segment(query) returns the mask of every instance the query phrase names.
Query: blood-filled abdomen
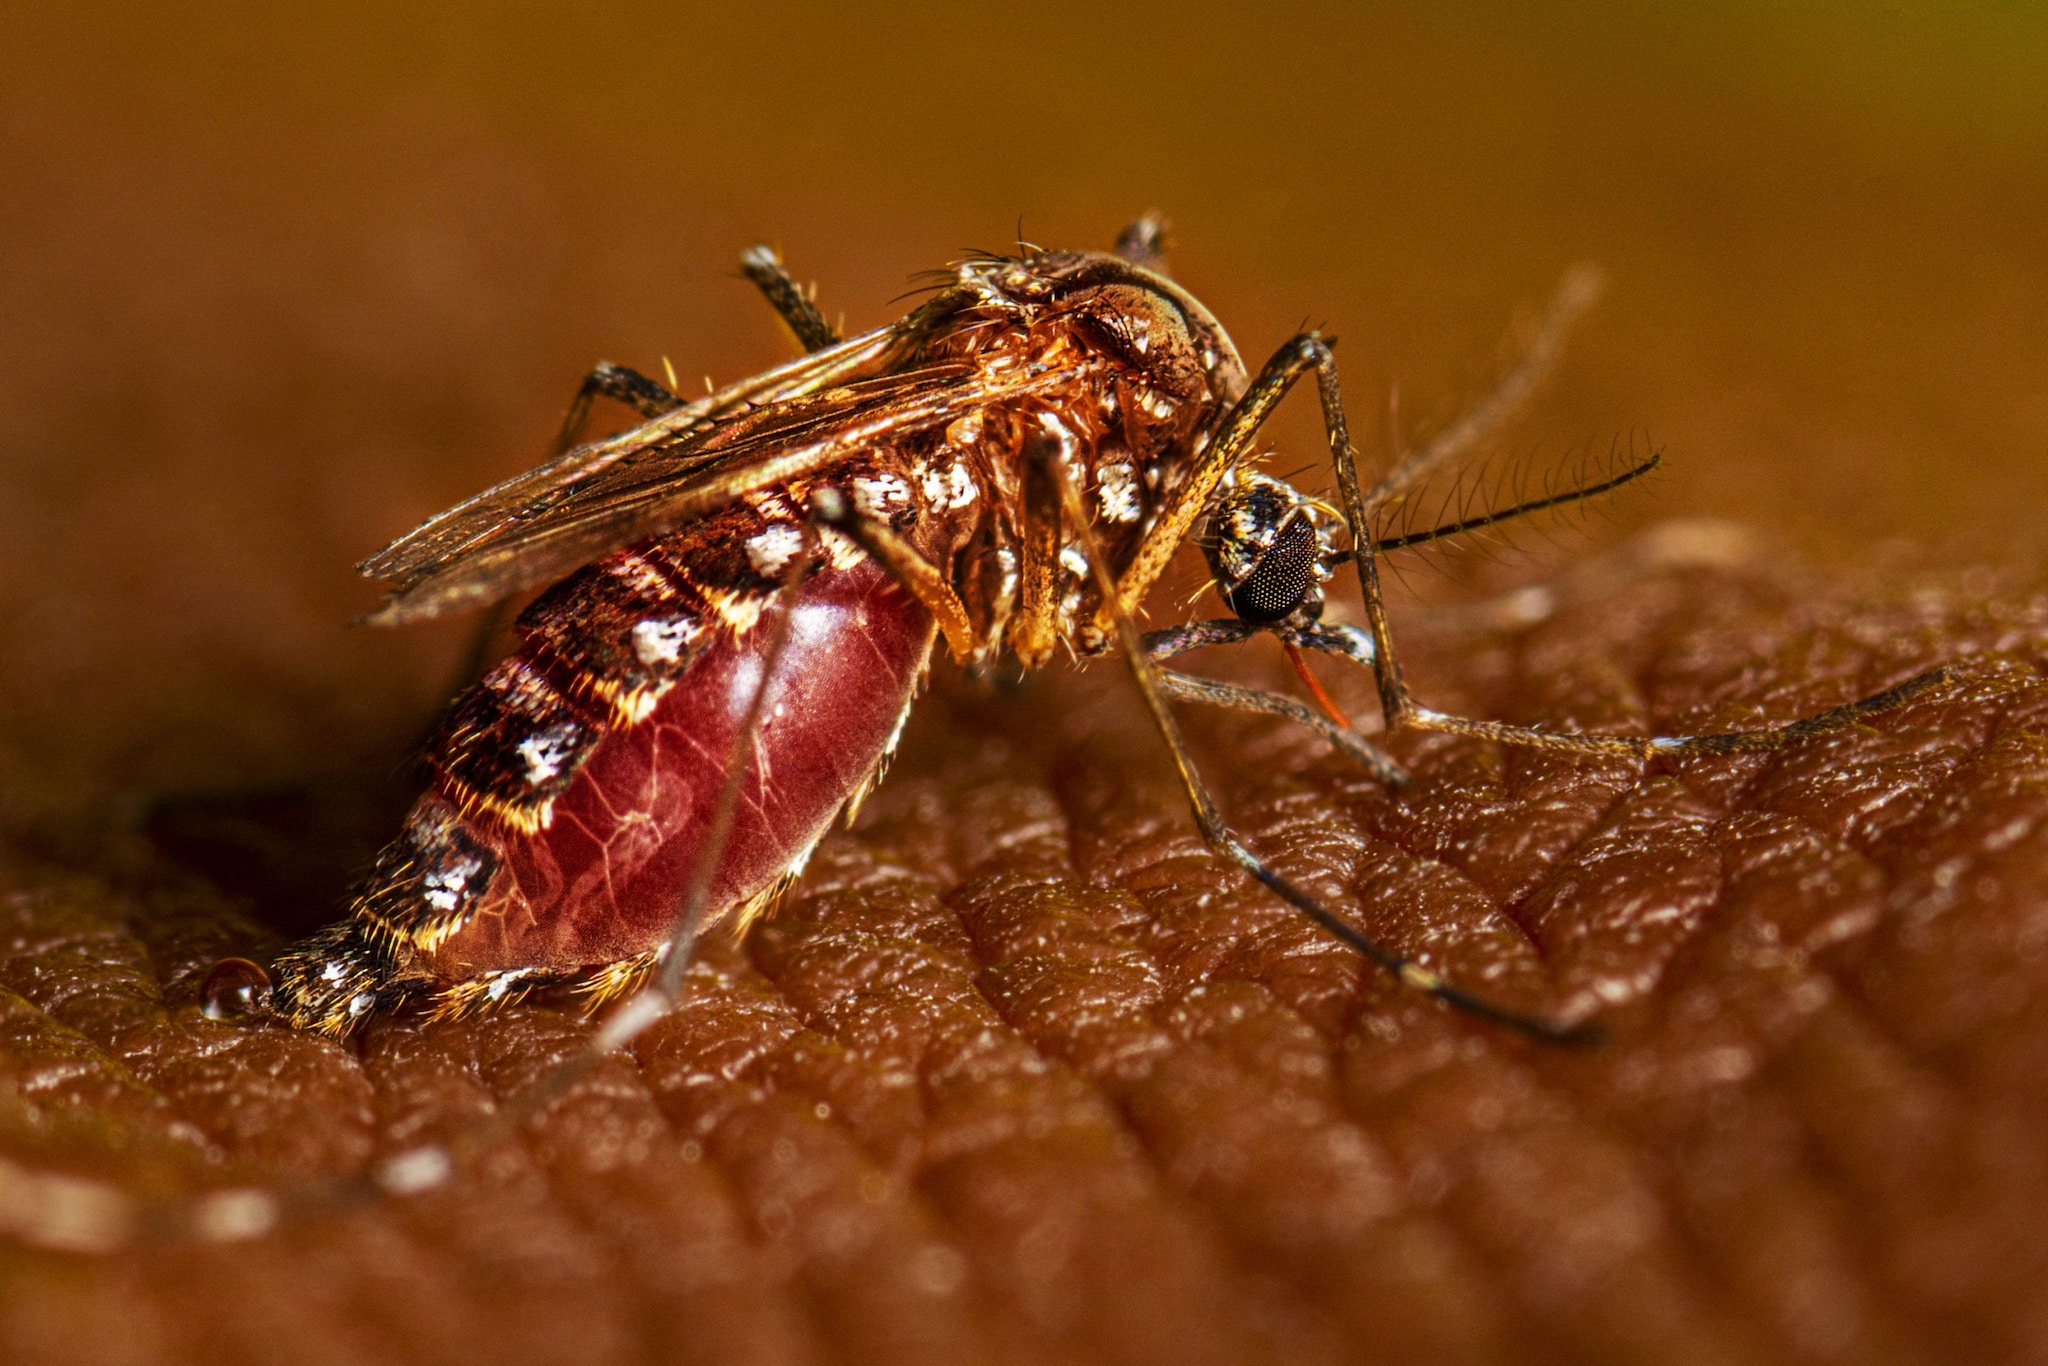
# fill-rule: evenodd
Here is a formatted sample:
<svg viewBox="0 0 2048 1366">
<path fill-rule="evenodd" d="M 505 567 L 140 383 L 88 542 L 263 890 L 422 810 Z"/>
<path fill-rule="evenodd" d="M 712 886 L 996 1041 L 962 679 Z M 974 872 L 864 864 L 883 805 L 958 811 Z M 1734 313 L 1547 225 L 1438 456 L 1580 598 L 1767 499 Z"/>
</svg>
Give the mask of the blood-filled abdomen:
<svg viewBox="0 0 2048 1366">
<path fill-rule="evenodd" d="M 789 639 L 753 735 L 738 734 L 761 676 L 763 629 L 711 643 L 640 724 L 610 733 L 581 766 L 540 831 L 503 841 L 499 873 L 466 922 L 424 957 L 438 975 L 454 978 L 523 967 L 563 969 L 613 962 L 653 949 L 669 937 L 730 763 L 744 767 L 730 836 L 717 858 L 706 905 L 722 912 L 744 903 L 773 884 L 812 848 L 846 800 L 880 764 L 907 710 L 932 641 L 929 615 L 869 561 L 853 569 L 827 572 L 804 587 L 794 606 Z"/>
<path fill-rule="evenodd" d="M 730 837 L 713 853 L 707 923 L 756 903 L 799 867 L 840 810 L 885 763 L 930 657 L 934 630 L 928 613 L 877 565 L 838 541 L 794 594 L 789 638 L 752 735 L 739 734 L 759 683 L 780 573 L 802 544 L 795 525 L 759 505 L 719 514 L 720 526 L 646 543 L 595 563 L 540 598 L 520 617 L 521 646 L 458 702 L 428 756 L 435 780 L 361 887 L 347 919 L 294 946 L 278 959 L 275 1009 L 296 1025 L 343 1033 L 365 1014 L 422 993 L 453 1010 L 539 984 L 601 974 L 623 986 L 671 936 L 730 765 L 743 768 Z"/>
</svg>

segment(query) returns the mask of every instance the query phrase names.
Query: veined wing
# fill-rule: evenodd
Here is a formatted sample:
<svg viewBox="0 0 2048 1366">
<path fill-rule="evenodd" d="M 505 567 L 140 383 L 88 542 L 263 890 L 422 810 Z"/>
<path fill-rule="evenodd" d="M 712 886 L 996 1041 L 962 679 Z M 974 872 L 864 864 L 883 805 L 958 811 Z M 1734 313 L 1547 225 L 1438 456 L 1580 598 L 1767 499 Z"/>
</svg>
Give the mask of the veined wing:
<svg viewBox="0 0 2048 1366">
<path fill-rule="evenodd" d="M 913 316 L 741 381 L 617 435 L 577 447 L 498 484 L 433 517 L 356 566 L 364 576 L 403 585 L 541 515 L 619 463 L 649 450 L 670 450 L 679 457 L 720 422 L 755 405 L 769 404 L 844 385 L 885 371 L 923 336 Z"/>
<path fill-rule="evenodd" d="M 703 417 L 676 435 L 662 428 L 673 414 L 597 446 L 570 454 L 580 458 L 570 478 L 521 476 L 434 520 L 363 566 L 366 575 L 395 578 L 398 586 L 370 621 L 392 625 L 471 608 L 560 577 L 617 547 L 673 530 L 754 490 L 818 472 L 888 440 L 939 426 L 982 404 L 1072 383 L 1071 371 L 988 379 L 955 362 L 882 373 L 826 390 L 763 399 Z"/>
</svg>

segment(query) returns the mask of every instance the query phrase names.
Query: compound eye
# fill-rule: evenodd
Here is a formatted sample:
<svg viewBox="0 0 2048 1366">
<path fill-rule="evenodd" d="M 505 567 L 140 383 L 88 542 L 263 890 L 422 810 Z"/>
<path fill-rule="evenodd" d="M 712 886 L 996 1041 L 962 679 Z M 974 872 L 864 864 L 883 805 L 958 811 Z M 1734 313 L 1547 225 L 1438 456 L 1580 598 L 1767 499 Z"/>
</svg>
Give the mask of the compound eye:
<svg viewBox="0 0 2048 1366">
<path fill-rule="evenodd" d="M 1245 624 L 1257 627 L 1281 622 L 1297 611 L 1319 583 L 1318 568 L 1320 545 L 1316 530 L 1307 515 L 1295 515 L 1286 522 L 1243 579 L 1222 592 L 1226 602 Z"/>
</svg>

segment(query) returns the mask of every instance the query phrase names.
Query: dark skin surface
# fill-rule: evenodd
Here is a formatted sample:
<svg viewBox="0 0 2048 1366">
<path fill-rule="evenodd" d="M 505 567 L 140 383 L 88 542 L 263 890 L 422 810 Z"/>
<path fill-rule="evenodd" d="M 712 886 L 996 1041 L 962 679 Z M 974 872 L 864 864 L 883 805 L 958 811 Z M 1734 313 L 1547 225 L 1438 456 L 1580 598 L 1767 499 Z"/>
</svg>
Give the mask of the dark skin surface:
<svg viewBox="0 0 2048 1366">
<path fill-rule="evenodd" d="M 138 1251 L 101 1262 L 12 1251 L 4 1331 L 20 1354 L 55 1333 L 95 1361 L 145 1342 L 168 1359 L 241 1359 L 281 1332 L 332 1350 L 435 1361 L 457 1344 L 546 1360 L 600 1349 L 621 1359 L 1371 1359 L 1502 1351 L 1537 1360 L 1952 1359 L 1958 1342 L 1991 1359 L 2025 1356 L 2045 1176 L 2026 1134 L 2044 1099 L 2029 922 L 2048 868 L 2024 834 L 2044 810 L 2039 712 L 2048 615 L 2015 594 L 1901 607 L 1874 590 L 1747 572 L 1649 580 L 1525 635 L 1464 645 L 1412 631 L 1415 677 L 1441 705 L 1610 726 L 1818 709 L 1942 657 L 1967 657 L 1963 679 L 1866 729 L 1771 756 L 1639 766 L 1503 753 L 1472 741 L 1395 743 L 1416 781 L 1392 797 L 1280 725 L 1224 723 L 1201 746 L 1255 844 L 1374 930 L 1499 996 L 1532 1005 L 1602 993 L 1612 1041 L 1587 1052 L 1531 1046 L 1402 995 L 1202 853 L 1128 700 L 1085 677 L 994 699 L 942 685 L 857 833 L 831 839 L 796 896 L 745 943 L 712 945 L 685 1008 L 449 1193 L 307 1225 L 254 1249 Z M 132 864 L 127 899 L 29 867 L 13 872 L 7 924 L 13 1079 L 55 1129 L 11 1132 L 8 1151 L 175 1189 L 210 1180 L 202 1146 L 239 1179 L 313 1177 L 458 1128 L 574 1046 L 582 1027 L 544 1007 L 446 1027 L 393 1019 L 352 1052 L 290 1031 L 203 1022 L 190 1000 L 213 953 L 264 949 L 212 892 Z M 1781 685 L 1758 687 L 1757 659 L 1787 665 Z"/>
<path fill-rule="evenodd" d="M 1617 982 L 1603 1050 L 1540 1050 L 1401 995 L 1202 853 L 1138 706 L 1112 664 L 991 697 L 942 678 L 857 834 L 827 844 L 799 895 L 743 945 L 711 943 L 687 1008 L 446 1194 L 303 1225 L 253 1247 L 137 1250 L 105 1260 L 0 1248 L 0 1358 L 9 1361 L 1134 1360 L 2029 1360 L 2040 1356 L 2048 1012 L 2039 704 L 2044 331 L 2038 35 L 1847 25 L 1761 31 L 1364 15 L 1354 25 L 1091 21 L 1138 64 L 1048 63 L 1026 96 L 974 67 L 1016 20 L 938 15 L 886 30 L 816 14 L 775 33 L 631 14 L 573 31 L 472 16 L 435 30 L 304 12 L 282 29 L 187 13 L 153 26 L 16 22 L 0 128 L 0 360 L 0 804 L 6 852 L 0 915 L 0 1155 L 160 1193 L 343 1173 L 396 1146 L 454 1134 L 576 1046 L 584 1026 L 541 1005 L 443 1029 L 395 1019 L 351 1052 L 301 1035 L 198 1021 L 195 978 L 217 953 L 264 953 L 327 917 L 414 790 L 397 772 L 460 651 L 459 631 L 347 632 L 375 596 L 347 566 L 417 520 L 541 455 L 577 378 L 599 357 L 730 380 L 789 354 L 732 259 L 765 235 L 853 326 L 881 321 L 906 277 L 970 243 L 1095 244 L 1150 204 L 1179 223 L 1173 268 L 1257 356 L 1309 319 L 1338 334 L 1354 428 L 1373 466 L 1394 380 L 1410 439 L 1482 390 L 1505 319 L 1590 257 L 1613 282 L 1548 397 L 1503 449 L 1538 459 L 1647 427 L 1671 459 L 1624 521 L 1714 514 L 1762 528 L 1751 567 L 1622 584 L 1526 635 L 1456 636 L 1418 609 L 1469 590 L 1419 574 L 1394 623 L 1421 700 L 1481 717 L 1611 728 L 1750 724 L 1825 708 L 1951 658 L 1965 677 L 1863 730 L 1778 754 L 1635 768 L 1432 738 L 1392 744 L 1418 780 L 1391 795 L 1287 726 L 1182 715 L 1250 841 L 1390 941 L 1520 1005 L 1558 1007 Z M 1283 475 L 1318 458 L 1313 404 L 1297 397 L 1275 437 Z M 1593 552 L 1606 531 L 1485 576 L 1486 587 L 1536 580 Z M 1190 667 L 1289 688 L 1265 645 Z M 1372 714 L 1368 680 L 1318 662 L 1347 709 Z M 1156 593 L 1148 627 L 1181 620 L 1187 580 Z"/>
</svg>

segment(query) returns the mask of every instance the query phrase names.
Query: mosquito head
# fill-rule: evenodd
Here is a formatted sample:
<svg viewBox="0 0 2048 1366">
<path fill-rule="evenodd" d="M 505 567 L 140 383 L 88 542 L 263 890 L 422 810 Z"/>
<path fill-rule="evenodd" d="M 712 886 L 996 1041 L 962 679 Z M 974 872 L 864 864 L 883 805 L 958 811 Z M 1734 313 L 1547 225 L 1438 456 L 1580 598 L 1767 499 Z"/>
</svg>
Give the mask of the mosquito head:
<svg viewBox="0 0 2048 1366">
<path fill-rule="evenodd" d="M 1329 510 L 1278 479 L 1247 470 L 1220 490 L 1199 541 L 1223 600 L 1246 625 L 1263 627 L 1288 622 L 1307 624 L 1320 618 L 1324 606 L 1323 584 L 1330 578 L 1339 559 L 1328 534 Z"/>
</svg>

